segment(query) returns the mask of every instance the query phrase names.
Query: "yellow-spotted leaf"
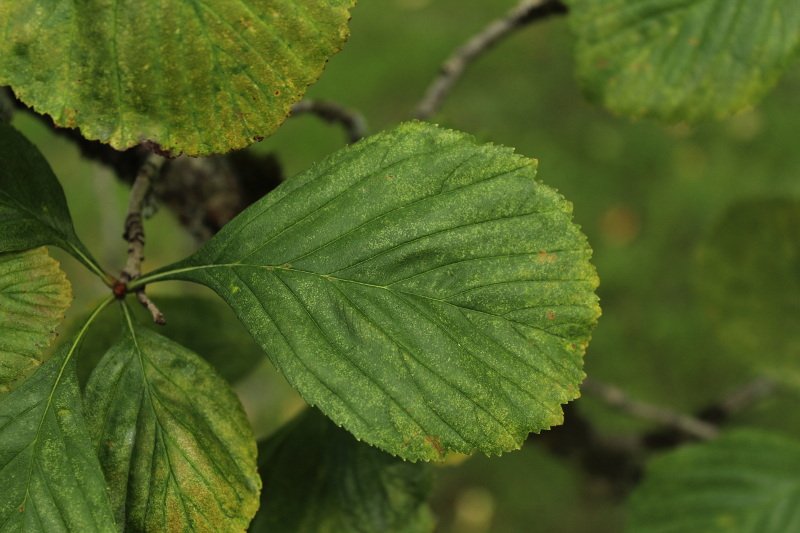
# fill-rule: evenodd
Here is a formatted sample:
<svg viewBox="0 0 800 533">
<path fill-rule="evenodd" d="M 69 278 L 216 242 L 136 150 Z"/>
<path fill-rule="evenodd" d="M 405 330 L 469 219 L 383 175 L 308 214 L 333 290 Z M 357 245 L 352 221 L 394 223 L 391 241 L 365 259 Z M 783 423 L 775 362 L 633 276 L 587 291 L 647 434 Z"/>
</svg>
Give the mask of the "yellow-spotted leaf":
<svg viewBox="0 0 800 533">
<path fill-rule="evenodd" d="M 244 531 L 258 508 L 260 479 L 257 473 L 255 439 L 240 403 L 228 384 L 199 356 L 153 331 L 135 325 L 128 309 L 124 308 L 125 331 L 121 340 L 108 351 L 91 375 L 85 391 L 88 423 L 110 491 L 112 505 L 117 523 L 128 531 Z"/>
<path fill-rule="evenodd" d="M 24 252 L 0 253 L 0 394 L 7 392 L 41 365 L 43 353 L 55 336 L 55 332 L 72 300 L 71 286 L 56 260 L 51 258 L 44 247 Z"/>
<path fill-rule="evenodd" d="M 590 246 L 572 219 L 571 205 L 555 191 L 535 180 L 536 161 L 516 154 L 509 148 L 478 144 L 471 136 L 415 121 L 349 146 L 286 182 L 229 223 L 193 257 L 136 281 L 133 286 L 162 279 L 185 279 L 210 286 L 227 301 L 278 368 L 306 400 L 362 440 L 407 459 L 442 459 L 449 451 L 497 453 L 518 448 L 528 434 L 563 422 L 561 405 L 579 396 L 584 351 L 599 313 Z"/>
<path fill-rule="evenodd" d="M 635 117 L 648 116 L 674 121 L 725 117 L 752 104 L 774 85 L 780 75 L 790 64 L 800 48 L 800 1 L 788 0 L 566 0 L 570 8 L 569 18 L 577 38 L 576 57 L 578 74 L 589 97 L 615 112 Z"/>
<path fill-rule="evenodd" d="M 41 113 L 51 115 L 57 126 L 78 127 L 86 138 L 105 142 L 120 150 L 148 141 L 169 152 L 205 155 L 244 147 L 274 131 L 288 115 L 291 105 L 302 97 L 307 87 L 318 79 L 328 59 L 341 48 L 348 34 L 347 25 L 355 0 L 327 0 L 323 2 L 300 0 L 253 0 L 79 1 L 14 0 L 0 2 L 0 20 L 5 30 L 0 44 L 0 85 L 10 85 L 21 100 Z"/>
</svg>

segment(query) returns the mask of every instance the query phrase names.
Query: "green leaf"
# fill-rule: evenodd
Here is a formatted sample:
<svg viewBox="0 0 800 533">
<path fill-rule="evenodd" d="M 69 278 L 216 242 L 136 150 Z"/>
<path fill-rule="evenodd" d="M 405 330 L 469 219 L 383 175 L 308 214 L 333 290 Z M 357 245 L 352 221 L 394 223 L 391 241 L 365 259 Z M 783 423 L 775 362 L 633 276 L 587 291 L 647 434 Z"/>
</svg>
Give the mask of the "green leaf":
<svg viewBox="0 0 800 533">
<path fill-rule="evenodd" d="M 55 337 L 55 332 L 72 300 L 71 286 L 56 260 L 52 259 L 45 248 L 38 248 L 30 251 L 0 254 L 0 394 L 7 392 L 41 365 L 43 352 Z"/>
<path fill-rule="evenodd" d="M 751 200 L 737 205 L 726 212 L 702 246 L 699 256 L 700 273 L 698 286 L 721 341 L 731 354 L 755 368 L 781 381 L 800 387 L 800 297 L 800 201 L 787 199 Z"/>
<path fill-rule="evenodd" d="M 497 453 L 518 448 L 529 433 L 563 421 L 560 405 L 578 397 L 583 353 L 600 310 L 594 292 L 597 282 L 586 239 L 571 221 L 571 205 L 553 190 L 534 180 L 536 161 L 516 155 L 508 148 L 478 144 L 469 136 L 422 123 L 410 123 L 350 146 L 285 183 L 237 217 L 190 259 L 135 282 L 140 284 L 159 279 L 183 279 L 205 284 L 224 297 L 275 364 L 306 400 L 361 439 L 407 459 L 441 459 L 448 451 Z"/>
<path fill-rule="evenodd" d="M 259 467 L 265 489 L 261 498 L 261 506 L 250 528 L 250 533 L 374 533 L 420 533 L 433 531 L 434 521 L 426 500 L 433 484 L 429 465 L 404 462 L 356 440 L 347 432 L 339 428 L 315 409 L 308 409 L 259 446 Z"/>
<path fill-rule="evenodd" d="M 102 271 L 76 235 L 62 188 L 47 162 L 35 146 L 12 127 L 0 121 L 0 252 L 19 251 L 46 245 L 58 246 L 69 252 L 93 271 L 104 277 Z"/>
<path fill-rule="evenodd" d="M 243 531 L 257 510 L 260 481 L 257 475 L 255 439 L 238 399 L 223 380 L 197 355 L 152 331 L 134 326 L 129 311 L 125 308 L 126 334 L 104 357 L 90 378 L 86 388 L 85 402 L 92 406 L 88 422 L 110 490 L 112 505 L 118 525 L 132 531 Z"/>
<path fill-rule="evenodd" d="M 628 530 L 633 533 L 786 533 L 800 530 L 800 443 L 781 436 L 751 430 L 732 433 L 709 443 L 684 447 L 652 461 L 644 481 L 632 495 L 630 503 L 631 518 Z"/>
<path fill-rule="evenodd" d="M 164 336 L 198 354 L 211 364 L 218 373 L 230 383 L 234 383 L 248 374 L 264 360 L 263 352 L 247 333 L 231 310 L 219 299 L 193 295 L 172 296 L 168 295 L 160 296 L 156 294 L 154 298 L 159 308 L 167 318 L 167 325 L 155 325 L 146 310 L 138 306 L 132 310 L 142 318 L 137 327 L 156 330 Z M 121 327 L 118 313 L 105 313 L 99 317 L 80 345 L 77 363 L 79 383 L 86 383 L 90 374 L 102 357 L 119 339 Z M 77 321 L 69 327 L 74 328 L 84 321 Z"/>
<path fill-rule="evenodd" d="M 0 17 L 6 30 L 0 45 L 0 85 L 11 85 L 19 99 L 41 113 L 51 115 L 57 126 L 78 127 L 86 138 L 105 142 L 120 150 L 148 141 L 173 154 L 206 155 L 244 147 L 274 132 L 309 86 L 317 80 L 329 58 L 341 49 L 348 34 L 347 23 L 355 0 L 330 0 L 315 3 L 302 0 L 236 1 L 225 0 L 118 2 L 63 2 L 56 5 L 44 0 L 20 0 L 0 3 Z"/>
<path fill-rule="evenodd" d="M 672 121 L 725 117 L 752 104 L 774 85 L 800 48 L 800 3 L 792 0 L 568 0 L 572 27 L 577 37 L 576 55 L 578 75 L 589 97 L 615 112 L 635 117 L 654 117 Z"/>
<path fill-rule="evenodd" d="M 50 532 L 56 531 L 93 532 L 116 532 L 103 475 L 89 438 L 72 357 L 80 335 L 71 346 L 65 347 L 37 371 L 33 376 L 0 400 L 0 527 L 3 531 Z"/>
</svg>

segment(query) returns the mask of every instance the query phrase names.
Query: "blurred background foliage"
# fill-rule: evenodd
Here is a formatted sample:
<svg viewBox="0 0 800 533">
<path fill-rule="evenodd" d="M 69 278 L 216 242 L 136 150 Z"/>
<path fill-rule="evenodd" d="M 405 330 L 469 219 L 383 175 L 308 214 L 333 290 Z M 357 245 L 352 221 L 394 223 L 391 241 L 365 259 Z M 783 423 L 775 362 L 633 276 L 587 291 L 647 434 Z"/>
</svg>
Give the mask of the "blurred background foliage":
<svg viewBox="0 0 800 533">
<path fill-rule="evenodd" d="M 562 17 L 527 27 L 478 60 L 455 88 L 435 122 L 475 134 L 480 140 L 514 146 L 519 153 L 539 158 L 540 179 L 561 191 L 574 204 L 575 216 L 594 246 L 603 314 L 585 360 L 588 375 L 619 386 L 634 397 L 689 413 L 705 407 L 753 378 L 754 373 L 715 332 L 715 316 L 701 303 L 703 279 L 698 252 L 726 212 L 742 202 L 778 198 L 800 199 L 800 155 L 795 138 L 799 116 L 800 70 L 793 68 L 762 103 L 723 122 L 667 125 L 617 118 L 583 100 L 573 75 L 572 38 Z M 443 60 L 460 44 L 516 1 L 384 0 L 363 2 L 354 10 L 350 43 L 329 64 L 320 82 L 309 90 L 308 97 L 332 100 L 363 112 L 373 133 L 407 119 Z M 523 450 L 497 458 L 474 457 L 440 467 L 433 501 L 439 522 L 438 531 L 465 533 L 541 531 L 552 532 L 619 532 L 624 522 L 623 498 L 607 480 L 587 474 L 574 459 L 555 456 L 533 435 Z M 128 191 L 103 167 L 81 161 L 76 148 L 21 112 L 14 123 L 39 146 L 63 183 L 79 235 L 112 273 L 124 265 L 125 243 L 120 239 Z M 277 134 L 250 149 L 260 153 L 275 152 L 289 177 L 344 144 L 343 132 L 309 115 L 288 120 Z M 303 403 L 267 365 L 235 383 L 260 437 L 266 436 L 303 408 Z M 165 209 L 147 222 L 147 269 L 184 257 L 196 244 Z M 735 417 L 733 425 L 761 426 L 800 437 L 800 409 L 796 408 L 797 397 L 781 391 Z M 590 395 L 575 402 L 575 408 L 599 433 L 622 440 L 652 427 L 613 411 Z M 232 341 L 226 357 L 252 359 L 254 347 L 243 328 L 225 312 L 197 304 L 192 320 L 209 334 L 219 332 Z M 70 258 L 56 251 L 75 287 L 74 319 L 106 290 Z M 205 290 L 176 283 L 153 286 L 153 297 L 177 294 L 211 297 Z M 216 345 L 210 359 L 225 366 L 225 346 Z M 181 327 L 180 308 L 167 315 Z"/>
</svg>

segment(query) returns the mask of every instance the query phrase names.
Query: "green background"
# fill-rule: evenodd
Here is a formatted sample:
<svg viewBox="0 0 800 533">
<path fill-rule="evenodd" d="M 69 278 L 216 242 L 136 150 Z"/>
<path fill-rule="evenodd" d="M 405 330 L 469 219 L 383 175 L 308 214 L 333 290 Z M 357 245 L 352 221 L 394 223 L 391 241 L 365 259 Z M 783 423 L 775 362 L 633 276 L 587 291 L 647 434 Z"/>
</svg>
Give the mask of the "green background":
<svg viewBox="0 0 800 533">
<path fill-rule="evenodd" d="M 697 248 L 726 210 L 746 198 L 800 197 L 800 154 L 796 141 L 800 71 L 795 65 L 760 105 L 722 122 L 665 126 L 658 123 L 617 118 L 583 100 L 573 74 L 573 40 L 563 17 L 525 28 L 478 60 L 459 83 L 435 122 L 478 135 L 478 139 L 516 147 L 518 152 L 539 159 L 539 177 L 575 203 L 575 217 L 594 247 L 603 313 L 585 361 L 588 375 L 620 386 L 635 397 L 689 412 L 713 402 L 752 378 L 752 373 L 727 354 L 699 300 Z M 309 90 L 309 96 L 333 100 L 363 111 L 373 133 L 409 118 L 437 69 L 453 48 L 512 6 L 515 1 L 403 0 L 363 1 L 353 12 L 351 41 L 329 64 L 320 82 Z M 625 519 L 621 498 L 605 480 L 585 475 L 574 460 L 553 457 L 533 437 L 522 451 L 491 459 L 480 456 L 441 469 L 434 499 L 440 531 L 466 533 L 539 531 L 548 532 L 599 532 L 620 530 Z M 81 161 L 74 146 L 57 138 L 22 112 L 14 123 L 39 146 L 63 182 L 78 232 L 100 262 L 115 272 L 124 265 L 125 244 L 121 238 L 127 191 L 104 168 Z M 291 119 L 274 136 L 251 148 L 259 152 L 276 152 L 289 177 L 344 144 L 343 132 L 310 116 Z M 263 437 L 303 406 L 266 367 L 236 385 L 259 435 Z M 147 270 L 181 258 L 194 248 L 194 243 L 165 209 L 147 223 Z M 800 436 L 800 411 L 796 407 L 797 398 L 781 393 L 739 415 L 733 424 L 752 424 Z M 647 428 L 640 422 L 615 413 L 589 396 L 576 402 L 576 408 L 602 432 L 619 439 Z M 59 254 L 75 287 L 76 302 L 72 316 L 79 315 L 106 290 L 66 254 Z M 166 292 L 205 292 L 178 282 L 152 288 L 155 297 Z"/>
</svg>

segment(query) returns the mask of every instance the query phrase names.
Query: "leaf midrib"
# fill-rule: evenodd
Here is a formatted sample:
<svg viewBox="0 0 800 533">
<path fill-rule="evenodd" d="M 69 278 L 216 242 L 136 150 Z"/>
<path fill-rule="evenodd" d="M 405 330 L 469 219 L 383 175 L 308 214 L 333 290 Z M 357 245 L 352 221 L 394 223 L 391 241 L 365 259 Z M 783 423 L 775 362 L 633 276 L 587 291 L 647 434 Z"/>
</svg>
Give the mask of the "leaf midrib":
<svg viewBox="0 0 800 533">
<path fill-rule="evenodd" d="M 486 311 L 456 304 L 447 300 L 404 290 L 396 289 L 390 285 L 378 285 L 351 279 L 339 277 L 282 265 L 257 265 L 237 263 L 226 263 L 228 264 L 199 265 L 155 273 L 149 276 L 144 276 L 128 287 L 132 290 L 153 282 L 170 280 L 182 274 L 196 271 L 218 269 L 259 269 L 271 272 L 279 270 L 314 276 L 328 281 L 349 283 L 388 291 L 392 293 L 417 297 L 469 311 L 484 314 L 493 318 L 517 324 L 534 329 L 550 336 L 563 337 L 538 326 Z M 498 283 L 509 283 L 566 282 L 587 283 L 591 280 L 576 278 L 577 279 L 508 280 Z M 477 290 L 493 284 L 473 288 L 468 290 Z"/>
</svg>

